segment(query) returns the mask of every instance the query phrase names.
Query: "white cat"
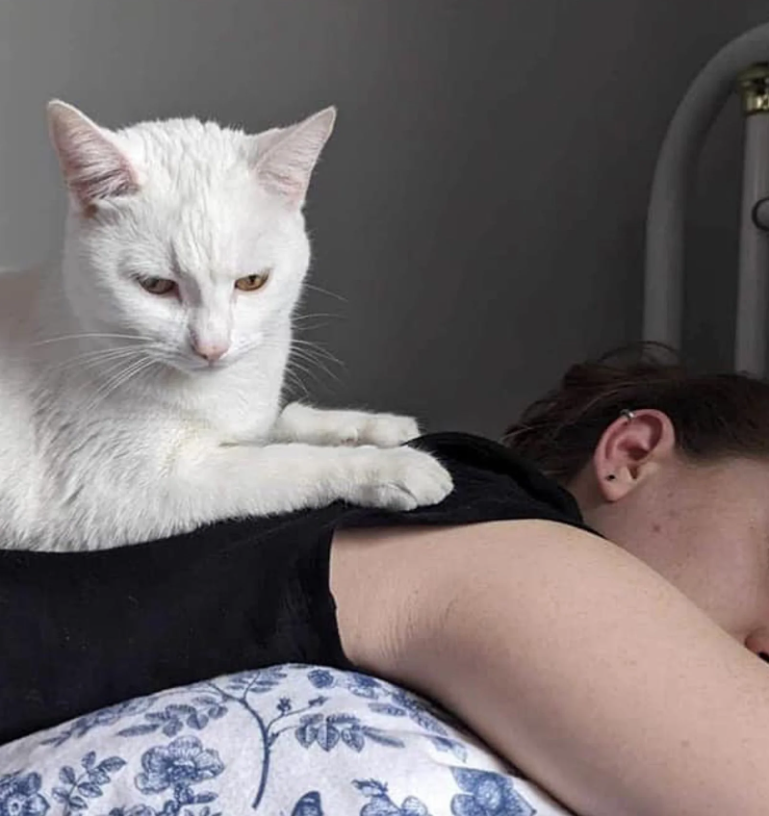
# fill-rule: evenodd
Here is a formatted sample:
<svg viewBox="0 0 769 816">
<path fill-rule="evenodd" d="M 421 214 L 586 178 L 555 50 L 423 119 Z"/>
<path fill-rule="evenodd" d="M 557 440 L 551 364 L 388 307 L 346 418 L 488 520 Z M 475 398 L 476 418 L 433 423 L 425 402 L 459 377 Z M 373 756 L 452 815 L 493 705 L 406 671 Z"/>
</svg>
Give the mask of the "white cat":
<svg viewBox="0 0 769 816">
<path fill-rule="evenodd" d="M 281 410 L 281 391 L 292 340 L 292 316 L 311 257 L 301 211 L 311 172 L 331 131 L 336 111 L 327 108 L 295 126 L 251 135 L 192 119 L 142 123 L 120 131 L 102 129 L 73 107 L 54 100 L 47 109 L 52 138 L 71 197 L 61 268 L 0 275 L 0 547 L 55 550 L 106 548 L 186 531 L 215 520 L 322 506 L 340 499 L 361 505 L 404 510 L 441 501 L 452 489 L 450 474 L 428 453 L 397 445 L 418 434 L 411 418 L 348 411 L 323 411 L 294 403 Z"/>
</svg>

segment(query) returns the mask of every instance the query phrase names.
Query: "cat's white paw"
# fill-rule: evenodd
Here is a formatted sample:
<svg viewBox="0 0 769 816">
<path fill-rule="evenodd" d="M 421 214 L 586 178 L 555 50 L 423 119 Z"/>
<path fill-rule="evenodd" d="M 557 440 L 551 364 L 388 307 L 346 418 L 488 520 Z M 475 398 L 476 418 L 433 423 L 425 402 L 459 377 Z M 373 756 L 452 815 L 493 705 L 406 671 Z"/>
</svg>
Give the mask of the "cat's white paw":
<svg viewBox="0 0 769 816">
<path fill-rule="evenodd" d="M 347 421 L 339 426 L 339 433 L 338 444 L 347 445 L 371 445 L 381 448 L 390 448 L 397 447 L 408 441 L 416 438 L 420 433 L 416 420 L 410 417 L 388 414 L 372 414 L 360 412 L 345 412 Z"/>
<path fill-rule="evenodd" d="M 453 483 L 450 473 L 430 454 L 410 447 L 365 451 L 366 456 L 357 483 L 353 486 L 349 500 L 358 505 L 399 511 L 412 510 L 421 506 L 438 504 L 452 491 Z"/>
</svg>

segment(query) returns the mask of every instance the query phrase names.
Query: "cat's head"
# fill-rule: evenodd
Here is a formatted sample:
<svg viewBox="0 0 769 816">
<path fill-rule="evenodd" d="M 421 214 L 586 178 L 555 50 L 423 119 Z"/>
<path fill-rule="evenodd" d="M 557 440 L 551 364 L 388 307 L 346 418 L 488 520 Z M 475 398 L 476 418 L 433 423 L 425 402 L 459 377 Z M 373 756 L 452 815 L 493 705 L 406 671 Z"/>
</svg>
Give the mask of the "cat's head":
<svg viewBox="0 0 769 816">
<path fill-rule="evenodd" d="M 50 133 L 71 198 L 63 268 L 65 294 L 84 331 L 115 336 L 111 345 L 125 345 L 132 336 L 147 344 L 146 353 L 178 369 L 191 372 L 221 367 L 237 361 L 283 334 L 299 295 L 311 256 L 301 211 L 312 171 L 334 124 L 335 110 L 329 107 L 298 124 L 253 135 L 190 118 L 142 123 L 116 132 L 101 128 L 74 107 L 55 100 L 48 105 Z"/>
</svg>

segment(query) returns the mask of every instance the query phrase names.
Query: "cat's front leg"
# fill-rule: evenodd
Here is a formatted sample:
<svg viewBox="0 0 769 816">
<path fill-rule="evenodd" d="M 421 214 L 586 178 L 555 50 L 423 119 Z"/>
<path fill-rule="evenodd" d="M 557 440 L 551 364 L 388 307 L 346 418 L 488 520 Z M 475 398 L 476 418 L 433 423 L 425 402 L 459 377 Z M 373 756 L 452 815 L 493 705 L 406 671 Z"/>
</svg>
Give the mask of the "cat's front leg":
<svg viewBox="0 0 769 816">
<path fill-rule="evenodd" d="M 430 453 L 408 446 L 383 449 L 372 446 L 324 447 L 297 443 L 264 445 L 220 444 L 196 431 L 186 436 L 170 433 L 155 446 L 155 467 L 148 466 L 146 457 L 126 458 L 118 464 L 114 461 L 93 475 L 94 481 L 76 495 L 76 499 L 56 525 L 52 522 L 40 549 L 58 549 L 65 540 L 80 548 L 97 549 L 156 539 L 187 532 L 226 519 L 267 516 L 324 507 L 338 501 L 366 507 L 405 511 L 441 502 L 453 489 L 451 473 Z"/>
<path fill-rule="evenodd" d="M 340 446 L 372 445 L 382 448 L 396 447 L 418 436 L 419 428 L 415 419 L 400 415 L 349 410 L 324 410 L 294 402 L 284 408 L 273 429 L 273 439 L 278 442 L 299 442 L 323 446 Z"/>
<path fill-rule="evenodd" d="M 181 520 L 184 529 L 226 518 L 269 515 L 325 506 L 339 500 L 362 506 L 396 510 L 408 510 L 441 502 L 452 489 L 452 476 L 431 454 L 408 446 L 386 449 L 371 446 L 330 448 L 297 443 L 260 446 L 237 445 L 217 446 L 198 444 L 186 450 L 176 461 L 174 476 L 165 480 L 162 493 L 158 494 L 158 512 Z M 147 515 L 150 509 L 145 507 L 142 514 Z"/>
</svg>

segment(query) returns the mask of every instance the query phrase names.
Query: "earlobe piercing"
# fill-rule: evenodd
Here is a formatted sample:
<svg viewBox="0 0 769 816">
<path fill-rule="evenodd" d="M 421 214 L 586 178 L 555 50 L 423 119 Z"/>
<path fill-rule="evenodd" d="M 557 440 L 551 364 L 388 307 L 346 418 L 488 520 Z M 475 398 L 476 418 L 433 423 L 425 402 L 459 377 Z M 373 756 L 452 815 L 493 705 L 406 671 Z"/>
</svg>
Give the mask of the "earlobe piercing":
<svg viewBox="0 0 769 816">
<path fill-rule="evenodd" d="M 605 477 L 605 479 L 608 481 L 616 481 L 617 478 L 615 474 L 610 474 Z"/>
</svg>

